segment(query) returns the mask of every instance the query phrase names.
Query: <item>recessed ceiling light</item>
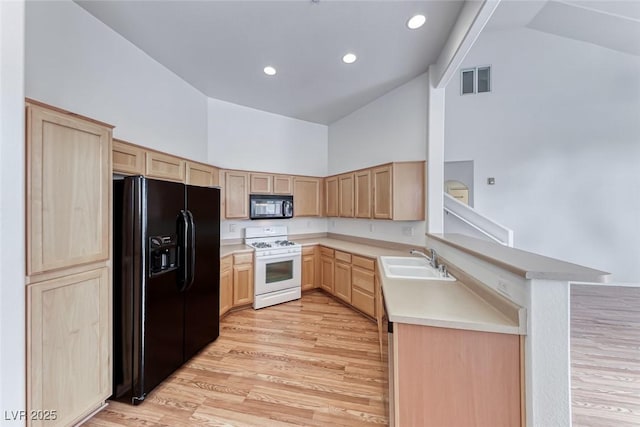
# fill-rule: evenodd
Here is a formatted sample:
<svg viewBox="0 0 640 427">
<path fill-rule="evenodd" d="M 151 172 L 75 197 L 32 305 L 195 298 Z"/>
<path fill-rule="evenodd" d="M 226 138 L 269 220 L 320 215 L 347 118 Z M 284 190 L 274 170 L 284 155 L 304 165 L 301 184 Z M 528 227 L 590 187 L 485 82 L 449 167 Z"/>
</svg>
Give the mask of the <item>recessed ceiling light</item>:
<svg viewBox="0 0 640 427">
<path fill-rule="evenodd" d="M 266 66 L 263 71 L 264 71 L 265 74 L 271 76 L 275 75 L 277 72 L 275 68 L 271 66 Z"/>
<path fill-rule="evenodd" d="M 426 21 L 426 17 L 423 15 L 419 14 L 411 17 L 407 22 L 407 27 L 410 29 L 417 29 L 424 25 Z"/>
<path fill-rule="evenodd" d="M 342 61 L 345 63 L 349 64 L 353 63 L 357 60 L 357 56 L 355 54 L 351 53 L 347 53 L 342 57 Z"/>
</svg>

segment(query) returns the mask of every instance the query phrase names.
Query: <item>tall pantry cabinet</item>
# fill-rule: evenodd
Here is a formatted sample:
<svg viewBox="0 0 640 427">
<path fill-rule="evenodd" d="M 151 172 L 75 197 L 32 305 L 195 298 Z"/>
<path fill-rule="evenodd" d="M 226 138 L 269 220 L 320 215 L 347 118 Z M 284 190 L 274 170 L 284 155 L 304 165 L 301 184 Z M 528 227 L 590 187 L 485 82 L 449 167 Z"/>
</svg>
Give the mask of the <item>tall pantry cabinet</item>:
<svg viewBox="0 0 640 427">
<path fill-rule="evenodd" d="M 111 242 L 111 160 L 112 126 L 48 106 L 35 101 L 26 100 L 26 150 L 27 164 L 26 225 L 27 340 L 27 424 L 53 426 L 74 424 L 102 407 L 111 394 L 112 380 L 111 347 L 112 343 Z"/>
</svg>

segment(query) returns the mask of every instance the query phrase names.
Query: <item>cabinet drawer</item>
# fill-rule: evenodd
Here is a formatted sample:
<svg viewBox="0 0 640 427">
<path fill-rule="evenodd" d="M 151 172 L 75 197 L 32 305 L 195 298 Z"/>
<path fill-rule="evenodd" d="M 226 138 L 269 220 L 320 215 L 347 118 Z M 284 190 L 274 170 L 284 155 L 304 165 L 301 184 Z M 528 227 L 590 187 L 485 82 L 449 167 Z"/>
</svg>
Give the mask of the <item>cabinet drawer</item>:
<svg viewBox="0 0 640 427">
<path fill-rule="evenodd" d="M 353 285 L 373 294 L 375 288 L 374 283 L 375 285 L 374 273 L 373 271 L 365 270 L 359 267 L 354 266 L 352 269 L 352 281 Z"/>
<path fill-rule="evenodd" d="M 375 316 L 375 300 L 373 295 L 366 293 L 355 287 L 353 287 L 351 297 L 351 304 L 358 309 L 367 314 L 373 317 Z"/>
<path fill-rule="evenodd" d="M 226 256 L 220 260 L 220 270 L 223 271 L 231 269 L 233 260 L 234 259 L 230 256 Z"/>
<path fill-rule="evenodd" d="M 337 261 L 341 261 L 349 263 L 351 263 L 351 254 L 335 250 L 335 258 Z"/>
<path fill-rule="evenodd" d="M 241 264 L 248 264 L 253 262 L 253 253 L 244 253 L 242 254 L 237 254 L 233 255 L 233 261 L 234 265 Z"/>
<path fill-rule="evenodd" d="M 303 246 L 302 249 L 302 255 L 315 255 L 315 250 L 316 246 Z"/>
<path fill-rule="evenodd" d="M 329 248 L 323 247 L 321 247 L 320 250 L 322 256 L 332 257 L 333 259 L 334 254 L 334 250 Z"/>
<path fill-rule="evenodd" d="M 373 259 L 366 258 L 354 255 L 352 257 L 352 263 L 354 266 L 358 266 L 367 269 L 372 270 L 376 269 L 374 267 L 375 263 Z"/>
</svg>

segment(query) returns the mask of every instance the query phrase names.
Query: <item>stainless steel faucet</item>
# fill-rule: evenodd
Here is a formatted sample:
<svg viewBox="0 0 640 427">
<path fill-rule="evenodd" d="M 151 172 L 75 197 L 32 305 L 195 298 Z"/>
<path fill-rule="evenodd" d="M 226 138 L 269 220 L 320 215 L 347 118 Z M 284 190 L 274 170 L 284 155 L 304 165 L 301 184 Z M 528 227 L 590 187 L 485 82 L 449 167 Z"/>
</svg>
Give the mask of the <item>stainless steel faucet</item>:
<svg viewBox="0 0 640 427">
<path fill-rule="evenodd" d="M 431 248 L 430 250 L 431 254 L 430 264 L 434 269 L 438 269 L 437 253 L 436 253 L 435 249 Z"/>
<path fill-rule="evenodd" d="M 428 256 L 422 252 L 414 249 L 413 249 L 408 252 L 413 255 L 418 255 L 423 257 L 429 260 L 430 264 L 434 269 L 438 269 L 437 257 L 437 253 L 434 249 L 430 249 L 431 257 Z"/>
</svg>

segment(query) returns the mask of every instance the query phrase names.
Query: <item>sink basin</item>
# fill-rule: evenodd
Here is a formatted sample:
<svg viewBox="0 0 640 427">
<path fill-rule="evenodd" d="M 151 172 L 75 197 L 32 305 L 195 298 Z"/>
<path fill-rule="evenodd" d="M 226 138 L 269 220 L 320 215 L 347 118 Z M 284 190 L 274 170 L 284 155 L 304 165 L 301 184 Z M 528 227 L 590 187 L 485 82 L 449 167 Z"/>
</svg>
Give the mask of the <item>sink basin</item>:
<svg viewBox="0 0 640 427">
<path fill-rule="evenodd" d="M 427 259 L 415 257 L 391 257 L 384 256 L 380 258 L 385 276 L 389 278 L 399 278 L 425 280 L 433 280 L 456 281 L 455 277 L 449 275 L 445 277 L 436 269 L 432 268 Z"/>
</svg>

